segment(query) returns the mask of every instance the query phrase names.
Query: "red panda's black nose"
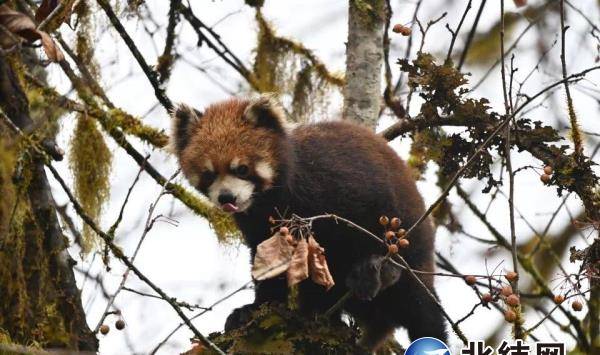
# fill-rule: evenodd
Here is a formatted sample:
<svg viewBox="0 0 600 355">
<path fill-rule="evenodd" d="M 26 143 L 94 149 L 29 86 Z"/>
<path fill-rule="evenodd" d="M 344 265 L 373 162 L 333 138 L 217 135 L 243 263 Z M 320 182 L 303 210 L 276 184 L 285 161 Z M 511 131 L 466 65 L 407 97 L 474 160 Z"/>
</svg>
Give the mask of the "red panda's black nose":
<svg viewBox="0 0 600 355">
<path fill-rule="evenodd" d="M 218 197 L 218 202 L 222 205 L 228 203 L 235 204 L 236 200 L 236 198 L 231 192 L 227 190 L 222 190 L 224 191 L 221 191 Z"/>
</svg>

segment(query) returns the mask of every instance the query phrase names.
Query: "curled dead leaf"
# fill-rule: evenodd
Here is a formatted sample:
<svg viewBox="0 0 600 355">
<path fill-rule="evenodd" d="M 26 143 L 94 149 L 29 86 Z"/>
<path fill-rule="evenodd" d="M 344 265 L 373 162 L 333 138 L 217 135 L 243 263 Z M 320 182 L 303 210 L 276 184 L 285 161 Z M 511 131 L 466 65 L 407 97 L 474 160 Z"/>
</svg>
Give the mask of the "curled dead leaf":
<svg viewBox="0 0 600 355">
<path fill-rule="evenodd" d="M 287 271 L 287 279 L 289 287 L 293 286 L 306 279 L 309 277 L 308 256 L 308 244 L 305 238 L 300 238 L 294 250 L 291 261 L 289 267 Z"/>
<path fill-rule="evenodd" d="M 10 32 L 24 39 L 30 43 L 40 40 L 43 48 L 49 60 L 56 62 L 59 61 L 64 60 L 64 56 L 61 50 L 56 44 L 54 40 L 44 31 L 37 30 L 35 23 L 26 15 L 20 12 L 13 10 L 6 5 L 0 5 L 0 24 Z M 17 44 L 2 40 L 0 43 L 5 49 L 7 46 Z"/>
<path fill-rule="evenodd" d="M 325 257 L 324 250 L 317 242 L 311 234 L 308 239 L 308 263 L 310 276 L 313 282 L 325 286 L 327 290 L 328 290 L 335 285 L 333 278 L 328 268 L 327 262 Z"/>
<path fill-rule="evenodd" d="M 47 33 L 42 31 L 38 31 L 40 35 L 42 45 L 45 52 L 47 56 L 50 61 L 57 62 L 61 61 L 65 59 L 63 54 L 61 50 L 56 43 Z"/>
<path fill-rule="evenodd" d="M 11 9 L 6 5 L 0 5 L 0 25 L 4 26 L 8 31 L 21 37 L 30 42 L 34 42 L 35 40 L 40 39 L 39 35 L 36 30 L 36 25 L 29 17 L 22 13 Z"/>
<path fill-rule="evenodd" d="M 285 236 L 277 232 L 276 234 L 262 242 L 257 247 L 257 251 L 254 260 L 251 274 L 254 279 L 259 281 L 271 278 L 279 275 L 286 271 L 289 268 L 294 250 L 294 246 L 287 241 Z"/>
</svg>

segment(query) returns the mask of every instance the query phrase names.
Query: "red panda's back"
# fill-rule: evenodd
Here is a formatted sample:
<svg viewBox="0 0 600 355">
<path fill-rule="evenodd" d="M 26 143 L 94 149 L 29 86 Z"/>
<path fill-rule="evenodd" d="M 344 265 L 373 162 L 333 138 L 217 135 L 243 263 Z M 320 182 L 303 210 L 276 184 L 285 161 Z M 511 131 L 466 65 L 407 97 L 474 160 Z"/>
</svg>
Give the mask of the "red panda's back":
<svg viewBox="0 0 600 355">
<path fill-rule="evenodd" d="M 298 126 L 291 135 L 296 157 L 294 187 L 300 187 L 300 192 L 319 202 L 324 199 L 322 209 L 334 207 L 362 220 L 367 213 L 370 219 L 374 213 L 401 213 L 407 224 L 417 219 L 424 211 L 423 203 L 409 169 L 393 150 L 388 145 L 385 140 L 368 129 L 351 123 L 337 121 Z"/>
</svg>

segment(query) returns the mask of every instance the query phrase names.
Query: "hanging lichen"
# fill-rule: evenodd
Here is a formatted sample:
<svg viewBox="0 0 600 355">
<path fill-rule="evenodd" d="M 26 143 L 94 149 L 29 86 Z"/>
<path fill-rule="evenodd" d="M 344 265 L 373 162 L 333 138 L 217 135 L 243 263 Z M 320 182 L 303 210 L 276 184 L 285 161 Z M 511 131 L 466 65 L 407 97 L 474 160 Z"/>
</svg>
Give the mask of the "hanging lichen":
<svg viewBox="0 0 600 355">
<path fill-rule="evenodd" d="M 91 217 L 97 222 L 101 214 L 103 205 L 109 195 L 110 189 L 109 179 L 111 168 L 112 156 L 101 133 L 98 128 L 96 122 L 84 114 L 77 116 L 77 121 L 71 142 L 70 151 L 70 165 L 74 178 L 74 188 L 76 196 L 86 212 Z M 85 224 L 83 231 L 84 252 L 88 251 L 95 244 L 93 231 Z"/>
<path fill-rule="evenodd" d="M 259 91 L 264 92 L 279 92 L 279 84 L 281 81 L 281 75 L 284 70 L 285 57 L 288 52 L 286 48 L 282 48 L 275 40 L 267 23 L 263 19 L 257 10 L 257 21 L 259 25 L 258 40 L 254 65 L 254 72 L 258 79 Z"/>
<path fill-rule="evenodd" d="M 112 160 L 112 155 L 106 144 L 104 137 L 101 133 L 95 121 L 86 114 L 79 114 L 71 142 L 70 151 L 70 165 L 74 178 L 74 188 L 76 196 L 88 215 L 98 222 L 102 212 L 103 205 L 109 196 L 110 188 L 109 179 Z M 80 2 L 75 10 L 79 23 L 77 28 L 75 52 L 81 61 L 87 63 L 88 72 L 94 79 L 98 79 L 98 66 L 93 56 L 94 30 L 92 23 L 92 11 L 88 2 Z M 96 238 L 90 227 L 84 224 L 83 229 L 83 252 L 88 252 L 96 243 Z"/>
<path fill-rule="evenodd" d="M 81 61 L 85 63 L 91 75 L 96 79 L 98 78 L 99 69 L 93 55 L 93 47 L 94 39 L 93 34 L 95 33 L 92 18 L 92 12 L 90 8 L 90 2 L 82 1 L 77 4 L 75 10 L 78 17 L 78 25 L 76 35 L 76 42 L 75 51 Z"/>
<path fill-rule="evenodd" d="M 318 110 L 325 114 L 331 87 L 341 88 L 344 81 L 342 75 L 331 73 L 312 51 L 296 41 L 276 35 L 274 30 L 264 18 L 261 12 L 257 10 L 256 15 L 257 23 L 259 28 L 254 66 L 254 75 L 257 79 L 258 90 L 262 92 L 274 92 L 283 97 L 291 97 L 291 119 L 295 122 L 306 122 Z"/>
</svg>

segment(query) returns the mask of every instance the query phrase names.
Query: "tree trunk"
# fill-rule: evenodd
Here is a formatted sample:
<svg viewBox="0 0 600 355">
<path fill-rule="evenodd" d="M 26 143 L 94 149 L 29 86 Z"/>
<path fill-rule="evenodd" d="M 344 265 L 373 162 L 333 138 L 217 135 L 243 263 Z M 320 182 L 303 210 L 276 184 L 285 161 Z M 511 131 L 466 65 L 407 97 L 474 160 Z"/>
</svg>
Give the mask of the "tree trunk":
<svg viewBox="0 0 600 355">
<path fill-rule="evenodd" d="M 68 241 L 62 233 L 58 220 L 42 158 L 31 149 L 18 149 L 20 144 L 26 144 L 8 133 L 6 127 L 0 124 L 0 189 L 1 195 L 0 204 L 0 333 L 7 334 L 12 342 L 24 344 L 38 343 L 44 347 L 95 351 L 98 347 L 98 341 L 88 327 L 72 268 L 75 263 L 66 250 Z M 29 101 L 19 82 L 15 69 L 23 66 L 21 58 L 0 57 L 0 108 L 16 126 L 26 132 L 31 132 L 35 126 L 43 126 L 47 122 L 34 122 L 29 109 Z M 36 128 L 36 136 L 32 139 L 52 140 L 52 137 L 40 137 L 41 130 Z"/>
<path fill-rule="evenodd" d="M 385 17 L 385 2 L 381 0 L 349 0 L 348 37 L 346 51 L 346 81 L 343 92 L 344 98 L 344 108 L 343 117 L 360 123 L 371 128 L 375 128 L 379 114 L 381 99 L 381 73 L 383 58 L 383 32 Z"/>
</svg>

